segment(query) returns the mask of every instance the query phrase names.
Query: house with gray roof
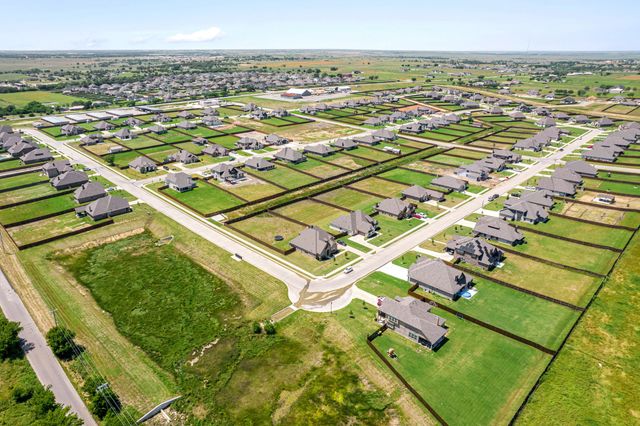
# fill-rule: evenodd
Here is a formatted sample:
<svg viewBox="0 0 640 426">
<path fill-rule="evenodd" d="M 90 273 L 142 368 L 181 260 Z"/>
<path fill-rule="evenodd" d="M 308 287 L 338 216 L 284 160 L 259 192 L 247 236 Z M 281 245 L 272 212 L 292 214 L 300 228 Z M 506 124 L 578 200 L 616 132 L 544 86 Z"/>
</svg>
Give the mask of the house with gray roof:
<svg viewBox="0 0 640 426">
<path fill-rule="evenodd" d="M 123 214 L 130 212 L 131 208 L 128 201 L 123 198 L 109 195 L 99 198 L 87 205 L 76 208 L 76 213 L 79 215 L 87 215 L 96 221 Z"/>
<path fill-rule="evenodd" d="M 425 257 L 418 257 L 415 262 L 409 267 L 408 274 L 409 282 L 416 284 L 421 288 L 426 291 L 434 293 L 451 300 L 456 300 L 461 293 L 472 287 L 473 283 L 473 277 L 450 266 L 440 259 L 432 259 Z"/>
<path fill-rule="evenodd" d="M 462 261 L 482 268 L 488 270 L 492 269 L 501 262 L 504 256 L 504 252 L 482 239 L 474 237 L 455 235 L 447 242 L 446 249 L 448 253 L 453 255 L 456 261 Z"/>
<path fill-rule="evenodd" d="M 580 185 L 583 181 L 582 176 L 570 169 L 565 167 L 555 169 L 551 176 L 553 178 L 560 179 L 573 183 L 571 184 Z"/>
<path fill-rule="evenodd" d="M 226 148 L 220 145 L 216 144 L 208 144 L 202 151 L 203 154 L 209 155 L 213 157 L 217 157 L 226 156 L 229 154 L 229 150 Z"/>
<path fill-rule="evenodd" d="M 499 217 L 507 220 L 516 221 L 522 221 L 530 223 L 546 222 L 549 218 L 548 209 L 553 208 L 554 202 L 553 198 L 548 191 L 524 191 L 520 197 L 512 196 L 505 200 L 503 208 L 499 212 Z"/>
<path fill-rule="evenodd" d="M 424 202 L 432 200 L 436 201 L 441 202 L 445 200 L 444 194 L 442 192 L 436 191 L 432 189 L 427 189 L 422 187 L 418 185 L 414 185 L 402 191 L 402 195 L 406 198 L 412 199 L 420 202 Z"/>
<path fill-rule="evenodd" d="M 449 176 L 441 176 L 432 180 L 431 185 L 439 187 L 444 188 L 451 191 L 464 192 L 467 188 L 467 182 L 461 179 Z"/>
<path fill-rule="evenodd" d="M 247 137 L 243 137 L 238 140 L 235 143 L 238 148 L 245 150 L 258 150 L 263 148 L 264 147 L 262 143 L 253 138 Z"/>
<path fill-rule="evenodd" d="M 87 174 L 84 172 L 71 169 L 71 170 L 65 172 L 56 176 L 50 180 L 51 185 L 57 190 L 61 190 L 66 189 L 77 187 L 89 181 Z"/>
<path fill-rule="evenodd" d="M 565 164 L 565 168 L 571 170 L 580 175 L 584 177 L 597 177 L 598 170 L 592 165 L 584 161 L 580 160 L 576 160 L 574 161 L 570 161 Z"/>
<path fill-rule="evenodd" d="M 490 173 L 490 169 L 482 166 L 479 162 L 476 162 L 468 164 L 464 164 L 460 166 L 455 170 L 455 174 L 476 181 L 480 181 L 488 179 Z"/>
<path fill-rule="evenodd" d="M 383 297 L 379 299 L 378 304 L 377 321 L 386 325 L 388 329 L 393 331 L 415 342 L 432 350 L 436 349 L 444 342 L 447 331 L 445 327 L 446 323 L 444 319 L 430 312 L 432 306 L 415 298 L 407 296 L 402 298 L 398 297 L 394 299 Z"/>
<path fill-rule="evenodd" d="M 307 160 L 307 158 L 300 152 L 290 147 L 285 147 L 273 155 L 276 159 L 293 163 L 299 163 Z"/>
<path fill-rule="evenodd" d="M 509 114 L 509 116 L 514 120 L 521 121 L 519 120 L 523 120 L 527 117 L 520 111 L 515 111 Z"/>
<path fill-rule="evenodd" d="M 185 192 L 194 189 L 196 186 L 196 182 L 188 174 L 181 172 L 176 173 L 172 173 L 168 174 L 165 178 L 165 183 L 169 188 L 179 192 Z"/>
<path fill-rule="evenodd" d="M 288 143 L 292 141 L 291 140 L 287 138 L 274 134 L 270 134 L 266 136 L 265 136 L 264 140 L 266 144 L 273 145 L 283 145 Z"/>
<path fill-rule="evenodd" d="M 177 124 L 176 127 L 179 129 L 187 130 L 191 130 L 197 128 L 197 125 L 191 122 L 185 120 Z"/>
<path fill-rule="evenodd" d="M 71 124 L 66 124 L 60 128 L 60 133 L 65 136 L 73 136 L 81 134 L 85 132 L 85 129 L 82 128 L 78 126 Z"/>
<path fill-rule="evenodd" d="M 615 162 L 619 154 L 616 150 L 603 147 L 599 147 L 594 145 L 594 147 L 590 149 L 586 150 L 581 153 L 581 157 L 586 160 L 589 160 L 603 162 Z"/>
<path fill-rule="evenodd" d="M 134 133 L 130 131 L 130 130 L 126 128 L 123 128 L 114 133 L 114 136 L 122 140 L 129 140 L 135 137 Z"/>
<path fill-rule="evenodd" d="M 346 139 L 340 138 L 342 139 L 337 139 L 334 143 L 333 141 L 333 146 L 337 148 L 341 148 L 345 150 L 351 150 L 357 148 L 357 144 L 352 140 L 350 139 Z"/>
<path fill-rule="evenodd" d="M 585 115 L 576 115 L 572 117 L 571 117 L 569 121 L 576 124 L 585 124 L 589 122 L 589 118 Z"/>
<path fill-rule="evenodd" d="M 572 197 L 576 194 L 576 188 L 577 184 L 570 182 L 566 180 L 553 177 L 540 177 L 536 186 L 537 190 L 545 190 L 557 196 Z"/>
<path fill-rule="evenodd" d="M 49 150 L 45 148 L 37 148 L 30 151 L 21 156 L 20 159 L 24 165 L 39 163 L 52 160 L 53 156 Z"/>
<path fill-rule="evenodd" d="M 185 110 L 184 110 L 177 113 L 177 117 L 185 119 L 191 119 L 195 117 L 195 116 L 192 112 Z"/>
<path fill-rule="evenodd" d="M 399 198 L 388 198 L 379 202 L 375 207 L 375 209 L 378 213 L 387 215 L 395 218 L 399 220 L 411 217 L 415 211 L 416 205 L 405 201 Z"/>
<path fill-rule="evenodd" d="M 371 135 L 366 135 L 362 136 L 354 137 L 353 140 L 355 142 L 362 145 L 371 146 L 376 145 L 380 143 L 380 139 L 377 138 Z"/>
<path fill-rule="evenodd" d="M 517 230 L 517 229 L 502 219 L 489 216 L 482 216 L 476 223 L 473 232 L 476 237 L 482 237 L 490 240 L 494 240 L 508 244 L 515 245 L 524 241 L 524 235 Z"/>
<path fill-rule="evenodd" d="M 72 170 L 71 164 L 70 164 L 69 160 L 63 159 L 65 160 L 58 160 L 50 161 L 44 164 L 41 169 L 44 174 L 50 179 L 70 170 Z"/>
<path fill-rule="evenodd" d="M 223 126 L 225 123 L 221 121 L 218 117 L 214 116 L 204 116 L 202 119 L 202 123 L 206 125 L 206 126 L 213 127 Z"/>
<path fill-rule="evenodd" d="M 96 200 L 107 195 L 107 193 L 104 188 L 100 183 L 94 181 L 90 181 L 85 183 L 74 191 L 74 198 L 76 202 L 81 204 Z"/>
<path fill-rule="evenodd" d="M 31 141 L 24 140 L 20 140 L 20 141 L 9 147 L 7 151 L 11 156 L 15 158 L 19 158 L 32 151 L 39 148 L 37 144 Z"/>
<path fill-rule="evenodd" d="M 232 165 L 224 163 L 216 165 L 212 167 L 211 172 L 213 178 L 221 182 L 225 182 L 233 184 L 245 178 L 245 174 L 238 168 Z"/>
<path fill-rule="evenodd" d="M 200 160 L 197 155 L 185 150 L 181 150 L 176 153 L 169 156 L 167 158 L 169 162 L 178 162 L 184 164 L 191 164 L 199 162 Z"/>
<path fill-rule="evenodd" d="M 147 128 L 149 131 L 155 134 L 163 134 L 167 132 L 167 130 L 164 126 L 156 124 Z"/>
<path fill-rule="evenodd" d="M 556 124 L 555 120 L 549 116 L 545 116 L 547 117 L 543 117 L 538 120 L 537 120 L 535 124 L 540 127 L 545 127 L 543 128 L 552 127 L 556 125 Z"/>
<path fill-rule="evenodd" d="M 143 121 L 133 117 L 131 117 L 129 118 L 123 122 L 123 125 L 128 126 L 134 127 L 138 127 L 144 123 Z"/>
<path fill-rule="evenodd" d="M 307 145 L 305 146 L 303 152 L 318 155 L 323 157 L 328 156 L 334 153 L 336 151 L 327 145 L 323 144 L 317 144 L 315 145 Z"/>
<path fill-rule="evenodd" d="M 327 232 L 315 226 L 311 226 L 303 230 L 298 236 L 291 240 L 289 244 L 294 248 L 319 260 L 324 260 L 332 257 L 337 251 L 337 244 L 334 237 Z"/>
<path fill-rule="evenodd" d="M 129 167 L 135 170 L 140 173 L 145 173 L 152 172 L 157 170 L 157 165 L 150 159 L 146 157 L 142 156 L 138 156 L 128 164 Z"/>
<path fill-rule="evenodd" d="M 614 123 L 610 118 L 606 117 L 602 117 L 592 123 L 594 127 L 605 127 L 612 126 Z"/>
<path fill-rule="evenodd" d="M 253 157 L 244 162 L 245 166 L 255 170 L 262 171 L 270 170 L 276 168 L 275 164 L 262 157 Z"/>
<path fill-rule="evenodd" d="M 492 156 L 499 159 L 503 160 L 507 163 L 517 163 L 521 161 L 522 157 L 521 155 L 510 150 L 502 149 L 494 149 L 492 152 Z"/>
<path fill-rule="evenodd" d="M 372 133 L 372 136 L 377 138 L 383 141 L 392 141 L 397 139 L 397 134 L 389 130 L 383 129 L 376 131 Z"/>
<path fill-rule="evenodd" d="M 378 227 L 377 221 L 370 216 L 365 214 L 361 210 L 356 210 L 335 219 L 330 226 L 335 229 L 341 232 L 345 232 L 349 235 L 362 235 L 369 238 L 375 235 Z"/>
<path fill-rule="evenodd" d="M 87 135 L 83 136 L 80 140 L 80 145 L 85 146 L 90 146 L 95 145 L 99 143 L 102 143 L 104 139 L 102 135 L 96 134 L 90 134 L 92 135 Z"/>
<path fill-rule="evenodd" d="M 112 124 L 106 121 L 100 121 L 93 125 L 93 129 L 100 131 L 109 131 L 115 129 L 115 125 Z"/>
</svg>

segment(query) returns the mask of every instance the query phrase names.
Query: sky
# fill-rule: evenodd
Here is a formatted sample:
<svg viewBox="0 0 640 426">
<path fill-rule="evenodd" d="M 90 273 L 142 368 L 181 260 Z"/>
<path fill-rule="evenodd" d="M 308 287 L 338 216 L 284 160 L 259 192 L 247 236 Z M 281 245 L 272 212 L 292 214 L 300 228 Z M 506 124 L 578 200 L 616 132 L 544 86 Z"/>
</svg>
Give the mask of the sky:
<svg viewBox="0 0 640 426">
<path fill-rule="evenodd" d="M 536 0 L 435 1 L 431 0 L 326 0 L 312 1 L 273 0 L 269 1 L 241 0 L 181 0 L 115 0 L 91 2 L 72 0 L 4 1 L 1 10 L 5 18 L 0 26 L 0 50 L 44 50 L 251 49 L 337 49 L 459 51 L 573 51 L 640 50 L 640 29 L 637 18 L 640 14 L 640 0 Z"/>
</svg>

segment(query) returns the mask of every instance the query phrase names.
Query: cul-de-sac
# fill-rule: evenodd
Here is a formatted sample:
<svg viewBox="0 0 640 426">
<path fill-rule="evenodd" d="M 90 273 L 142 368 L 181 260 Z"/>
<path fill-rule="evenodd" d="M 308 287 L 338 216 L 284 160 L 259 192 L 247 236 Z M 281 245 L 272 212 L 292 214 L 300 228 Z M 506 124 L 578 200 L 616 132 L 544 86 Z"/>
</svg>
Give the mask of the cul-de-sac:
<svg viewBox="0 0 640 426">
<path fill-rule="evenodd" d="M 640 424 L 640 121 L 639 5 L 628 1 L 541 4 L 528 1 L 446 4 L 407 1 L 300 4 L 285 0 L 272 3 L 142 2 L 90 5 L 72 0 L 53 9 L 45 4 L 1 6 L 9 18 L 0 29 L 0 425 L 623 425 Z"/>
</svg>

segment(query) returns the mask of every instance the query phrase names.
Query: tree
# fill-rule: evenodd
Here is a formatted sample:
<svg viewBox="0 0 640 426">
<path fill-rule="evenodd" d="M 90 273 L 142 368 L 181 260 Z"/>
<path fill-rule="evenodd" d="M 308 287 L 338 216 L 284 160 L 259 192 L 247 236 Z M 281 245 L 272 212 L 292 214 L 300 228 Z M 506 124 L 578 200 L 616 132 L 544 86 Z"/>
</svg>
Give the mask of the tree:
<svg viewBox="0 0 640 426">
<path fill-rule="evenodd" d="M 112 154 L 105 156 L 105 160 L 109 166 L 114 166 L 115 164 L 115 156 Z"/>
<path fill-rule="evenodd" d="M 120 400 L 113 390 L 109 387 L 96 391 L 91 400 L 91 410 L 93 414 L 102 419 L 110 412 L 117 414 L 122 408 Z"/>
<path fill-rule="evenodd" d="M 0 315 L 0 360 L 2 360 L 13 357 L 21 353 L 20 342 L 18 335 L 22 328 L 17 322 L 12 322 Z"/>
<path fill-rule="evenodd" d="M 254 334 L 261 334 L 262 330 L 262 328 L 259 322 L 255 321 L 252 326 Z"/>
<path fill-rule="evenodd" d="M 264 328 L 267 335 L 272 335 L 276 334 L 276 330 L 275 325 L 271 322 L 267 322 L 266 324 L 265 322 Z"/>
<path fill-rule="evenodd" d="M 61 326 L 57 326 L 52 328 L 47 332 L 46 339 L 49 346 L 57 357 L 64 360 L 71 360 L 75 355 L 75 344 L 73 340 L 75 337 L 75 333 L 67 328 Z"/>
</svg>

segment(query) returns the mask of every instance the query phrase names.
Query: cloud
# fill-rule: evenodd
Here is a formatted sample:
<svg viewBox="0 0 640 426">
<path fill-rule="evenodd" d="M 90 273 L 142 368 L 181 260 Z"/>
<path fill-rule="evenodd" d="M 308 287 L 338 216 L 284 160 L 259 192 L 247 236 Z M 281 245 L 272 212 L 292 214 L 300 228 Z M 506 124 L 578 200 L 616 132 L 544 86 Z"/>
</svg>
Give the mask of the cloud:
<svg viewBox="0 0 640 426">
<path fill-rule="evenodd" d="M 204 42 L 213 40 L 221 36 L 222 32 L 220 28 L 216 27 L 210 27 L 210 28 L 189 33 L 179 33 L 168 37 L 167 40 L 169 42 Z"/>
</svg>

